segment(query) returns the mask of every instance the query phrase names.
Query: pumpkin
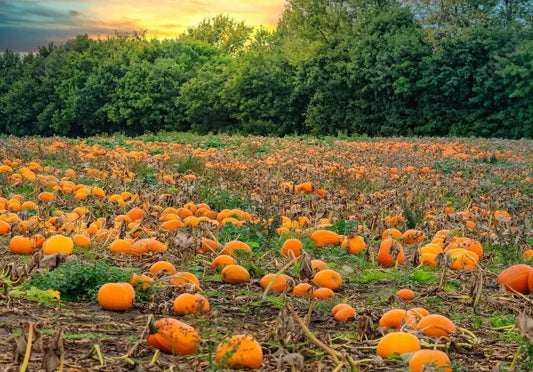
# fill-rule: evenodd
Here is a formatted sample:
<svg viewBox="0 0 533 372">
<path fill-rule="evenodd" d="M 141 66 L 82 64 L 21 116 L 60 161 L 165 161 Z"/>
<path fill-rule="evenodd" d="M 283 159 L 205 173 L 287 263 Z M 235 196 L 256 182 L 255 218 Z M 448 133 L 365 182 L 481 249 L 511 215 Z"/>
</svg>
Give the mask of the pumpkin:
<svg viewBox="0 0 533 372">
<path fill-rule="evenodd" d="M 43 243 L 42 250 L 45 255 L 50 255 L 58 253 L 62 253 L 69 256 L 72 252 L 74 247 L 74 244 L 71 238 L 61 235 L 54 235 L 49 238 Z"/>
<path fill-rule="evenodd" d="M 341 244 L 341 248 L 347 250 L 347 252 L 354 255 L 365 250 L 366 248 L 366 244 L 363 237 L 361 236 L 355 236 L 348 238 L 348 237 L 343 240 Z"/>
<path fill-rule="evenodd" d="M 145 254 L 151 252 L 161 252 L 166 250 L 165 244 L 160 242 L 155 239 L 151 238 L 146 238 L 135 241 L 131 247 L 131 255 L 137 256 Z"/>
<path fill-rule="evenodd" d="M 442 372 L 452 372 L 451 363 L 449 358 L 447 354 L 439 350 L 419 350 L 413 354 L 409 362 L 409 372 L 421 372 L 431 370 Z"/>
<path fill-rule="evenodd" d="M 89 236 L 82 234 L 76 234 L 72 236 L 72 238 L 74 245 L 80 247 L 85 248 L 89 248 L 91 245 L 91 241 Z"/>
<path fill-rule="evenodd" d="M 154 322 L 152 318 L 149 324 L 149 330 L 147 338 L 147 342 L 153 347 L 167 354 L 178 355 L 187 355 L 196 354 L 199 348 L 200 338 L 198 332 L 191 326 L 178 320 L 171 318 L 163 318 Z"/>
<path fill-rule="evenodd" d="M 312 259 L 311 262 L 312 269 L 316 272 L 329 269 L 329 266 L 324 261 L 317 259 Z"/>
<path fill-rule="evenodd" d="M 149 272 L 152 274 L 156 275 L 165 272 L 168 274 L 174 274 L 177 272 L 173 264 L 167 261 L 160 261 L 156 262 L 150 267 Z"/>
<path fill-rule="evenodd" d="M 111 253 L 116 253 L 131 254 L 132 246 L 133 244 L 131 240 L 122 239 L 118 239 L 114 241 L 113 241 L 110 246 L 109 248 Z"/>
<path fill-rule="evenodd" d="M 528 282 L 529 290 L 532 294 L 533 292 L 533 271 L 532 269 L 529 275 Z"/>
<path fill-rule="evenodd" d="M 404 251 L 402 245 L 398 242 L 392 239 L 384 239 L 380 245 L 378 253 L 377 260 L 380 265 L 384 267 L 393 267 L 397 265 L 403 265 L 405 260 L 405 256 Z"/>
<path fill-rule="evenodd" d="M 219 243 L 214 240 L 206 238 L 202 238 L 201 241 L 199 248 L 199 252 L 204 253 L 211 253 L 215 252 L 219 249 L 220 245 Z"/>
<path fill-rule="evenodd" d="M 232 256 L 226 255 L 219 255 L 212 260 L 211 266 L 213 269 L 220 268 L 224 268 L 225 266 L 232 265 L 236 264 L 237 262 Z"/>
<path fill-rule="evenodd" d="M 9 243 L 9 248 L 12 254 L 32 254 L 33 252 L 33 247 L 34 245 L 32 239 L 27 238 L 22 236 L 17 235 L 12 237 Z"/>
<path fill-rule="evenodd" d="M 379 327 L 382 327 L 386 334 L 390 329 L 394 329 L 398 331 L 401 329 L 403 323 L 406 316 L 406 311 L 402 309 L 391 309 L 383 314 L 379 322 Z"/>
<path fill-rule="evenodd" d="M 291 277 L 285 274 L 281 274 L 275 279 L 276 274 L 266 274 L 260 281 L 260 286 L 265 290 L 272 280 L 273 282 L 270 288 L 270 292 L 275 292 L 282 293 L 289 289 L 292 279 Z"/>
<path fill-rule="evenodd" d="M 146 275 L 141 275 L 133 274 L 131 279 L 128 282 L 136 289 L 142 291 L 146 291 L 150 289 L 154 283 L 154 280 L 150 277 Z"/>
<path fill-rule="evenodd" d="M 3 236 L 8 234 L 11 230 L 11 225 L 5 221 L 1 220 L 0 221 L 0 236 Z"/>
<path fill-rule="evenodd" d="M 235 240 L 234 240 L 225 244 L 224 248 L 221 252 L 221 254 L 225 254 L 234 257 L 237 255 L 236 251 L 245 252 L 251 252 L 251 249 L 248 244 L 245 243 L 241 241 Z"/>
<path fill-rule="evenodd" d="M 389 228 L 382 232 L 382 234 L 381 239 L 384 240 L 391 238 L 403 238 L 403 234 L 397 229 L 393 228 Z"/>
<path fill-rule="evenodd" d="M 530 277 L 533 270 L 530 266 L 523 264 L 518 264 L 510 267 L 504 270 L 498 275 L 497 280 L 498 283 L 504 286 L 504 288 L 511 292 L 513 290 L 523 294 L 529 294 L 531 285 L 529 285 L 528 281 Z"/>
<path fill-rule="evenodd" d="M 354 318 L 356 312 L 355 311 L 349 304 L 342 303 L 337 305 L 331 311 L 333 316 L 335 320 L 342 322 L 345 322 Z"/>
<path fill-rule="evenodd" d="M 422 331 L 426 336 L 433 337 L 437 337 L 446 336 L 452 333 L 456 332 L 456 328 L 454 324 L 451 320 L 444 316 L 437 314 L 432 314 L 424 316 L 417 324 L 417 329 Z"/>
<path fill-rule="evenodd" d="M 412 290 L 408 289 L 402 289 L 398 291 L 397 290 L 396 296 L 405 302 L 409 302 L 415 299 L 415 294 Z"/>
<path fill-rule="evenodd" d="M 387 358 L 394 354 L 402 355 L 400 354 L 415 352 L 421 349 L 420 342 L 418 338 L 412 334 L 403 332 L 394 332 L 386 335 L 379 341 L 376 351 L 377 355 L 383 358 Z"/>
<path fill-rule="evenodd" d="M 263 354 L 261 346 L 253 337 L 246 335 L 235 335 L 228 339 L 222 341 L 218 346 L 215 353 L 215 361 L 231 368 L 244 368 L 257 369 L 261 368 L 263 358 Z"/>
<path fill-rule="evenodd" d="M 308 283 L 300 283 L 293 288 L 292 294 L 295 296 L 300 297 L 306 295 L 308 296 L 306 297 L 311 297 L 313 292 L 313 290 L 312 286 Z"/>
<path fill-rule="evenodd" d="M 425 316 L 429 315 L 429 311 L 423 308 L 413 308 L 409 310 L 408 310 L 405 315 L 405 323 L 412 329 L 416 329 L 419 321 L 421 319 Z"/>
<path fill-rule="evenodd" d="M 193 273 L 187 272 L 177 272 L 177 273 L 173 275 L 170 279 L 170 284 L 176 286 L 183 286 L 188 284 L 192 284 L 199 288 L 200 284 L 200 283 L 198 279 Z"/>
<path fill-rule="evenodd" d="M 319 288 L 313 291 L 313 297 L 316 299 L 320 299 L 320 300 L 329 298 L 333 298 L 335 297 L 335 293 L 329 288 L 324 287 L 320 288 Z"/>
<path fill-rule="evenodd" d="M 311 239 L 315 244 L 316 248 L 321 248 L 325 247 L 329 245 L 335 245 L 333 246 L 339 245 L 341 239 L 339 235 L 333 231 L 325 230 L 317 230 L 311 234 Z"/>
<path fill-rule="evenodd" d="M 342 279 L 339 273 L 335 271 L 330 269 L 320 271 L 315 274 L 312 281 L 319 286 L 328 288 L 332 290 L 336 290 L 340 288 L 342 284 Z"/>
<path fill-rule="evenodd" d="M 281 249 L 280 253 L 282 257 L 299 257 L 301 254 L 303 250 L 303 245 L 301 241 L 297 239 L 289 239 L 284 242 L 284 243 Z"/>
<path fill-rule="evenodd" d="M 247 283 L 250 279 L 250 275 L 247 269 L 239 265 L 228 265 L 222 270 L 221 275 L 221 279 L 226 283 L 232 284 L 236 284 Z"/>
<path fill-rule="evenodd" d="M 119 311 L 125 311 L 132 307 L 135 296 L 135 291 L 131 284 L 127 283 L 106 283 L 100 287 L 97 296 L 98 303 L 104 310 Z"/>
<path fill-rule="evenodd" d="M 418 230 L 412 229 L 408 229 L 410 230 L 405 231 L 403 235 L 402 236 L 402 240 L 404 244 L 413 244 L 421 241 L 425 239 L 425 237 L 424 233 Z"/>
<path fill-rule="evenodd" d="M 183 293 L 176 298 L 174 302 L 173 307 L 174 311 L 179 315 L 185 315 L 197 313 L 202 312 L 207 312 L 211 309 L 208 301 L 203 295 L 196 293 L 198 294 Z"/>
</svg>

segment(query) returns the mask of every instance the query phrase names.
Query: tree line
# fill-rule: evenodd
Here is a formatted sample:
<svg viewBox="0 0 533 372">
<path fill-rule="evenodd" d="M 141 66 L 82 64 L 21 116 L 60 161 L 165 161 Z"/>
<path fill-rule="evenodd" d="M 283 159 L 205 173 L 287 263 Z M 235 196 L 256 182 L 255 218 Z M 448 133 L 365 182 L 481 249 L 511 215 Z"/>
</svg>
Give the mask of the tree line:
<svg viewBox="0 0 533 372">
<path fill-rule="evenodd" d="M 0 55 L 0 133 L 18 135 L 48 135 L 85 136 L 119 131 L 131 135 L 164 130 L 193 131 L 200 133 L 221 132 L 279 136 L 293 134 L 390 136 L 394 135 L 471 136 L 512 138 L 533 138 L 533 2 L 517 0 L 373 0 L 289 0 L 275 30 L 256 29 L 223 15 L 204 21 L 175 39 L 157 40 L 147 38 L 144 33 L 118 34 L 96 40 L 82 34 L 60 46 L 51 44 L 24 56 L 8 50 Z"/>
</svg>

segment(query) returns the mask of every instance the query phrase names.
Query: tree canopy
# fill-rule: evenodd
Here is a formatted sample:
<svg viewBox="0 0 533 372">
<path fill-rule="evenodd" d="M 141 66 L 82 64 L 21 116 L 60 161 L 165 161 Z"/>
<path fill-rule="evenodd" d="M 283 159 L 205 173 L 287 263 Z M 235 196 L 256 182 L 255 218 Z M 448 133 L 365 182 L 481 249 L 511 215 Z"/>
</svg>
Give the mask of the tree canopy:
<svg viewBox="0 0 533 372">
<path fill-rule="evenodd" d="M 132 135 L 161 130 L 193 130 L 201 133 L 226 132 L 280 136 L 290 134 L 335 135 L 339 133 L 377 135 L 451 135 L 516 138 L 533 137 L 533 6 L 530 1 L 516 0 L 373 0 L 289 0 L 275 30 L 256 29 L 223 15 L 205 20 L 176 39 L 161 40 L 149 39 L 143 33 L 114 35 L 101 40 L 82 35 L 60 46 L 48 45 L 31 54 L 21 55 L 8 50 L 0 54 L 0 133 L 19 135 L 51 135 L 84 136 L 107 132 L 123 132 Z"/>
</svg>

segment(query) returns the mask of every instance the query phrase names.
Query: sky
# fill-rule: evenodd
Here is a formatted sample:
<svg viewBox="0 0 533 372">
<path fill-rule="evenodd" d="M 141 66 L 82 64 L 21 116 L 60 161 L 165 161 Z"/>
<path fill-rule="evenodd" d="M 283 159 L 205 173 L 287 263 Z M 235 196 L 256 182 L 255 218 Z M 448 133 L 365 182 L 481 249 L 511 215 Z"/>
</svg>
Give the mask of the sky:
<svg viewBox="0 0 533 372">
<path fill-rule="evenodd" d="M 147 30 L 147 36 L 162 38 L 176 36 L 185 31 L 187 27 L 196 25 L 206 18 L 210 18 L 222 13 L 252 26 L 274 27 L 284 8 L 285 0 L 116 0 L 0 0 L 0 50 L 10 49 L 18 51 L 30 51 L 52 42 L 59 44 L 77 35 L 103 36 L 117 31 L 124 32 Z"/>
</svg>

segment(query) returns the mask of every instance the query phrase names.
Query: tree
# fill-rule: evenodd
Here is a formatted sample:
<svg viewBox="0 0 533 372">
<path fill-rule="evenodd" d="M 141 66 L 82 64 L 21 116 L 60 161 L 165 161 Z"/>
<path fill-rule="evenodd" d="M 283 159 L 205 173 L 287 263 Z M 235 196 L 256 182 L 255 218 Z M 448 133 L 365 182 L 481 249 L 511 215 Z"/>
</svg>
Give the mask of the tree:
<svg viewBox="0 0 533 372">
<path fill-rule="evenodd" d="M 220 49 L 229 55 L 234 55 L 243 52 L 245 47 L 251 36 L 254 28 L 245 24 L 245 22 L 239 22 L 225 15 L 218 15 L 210 19 L 204 19 L 197 27 L 189 27 L 187 31 L 182 37 L 194 40 L 203 41 Z"/>
</svg>

